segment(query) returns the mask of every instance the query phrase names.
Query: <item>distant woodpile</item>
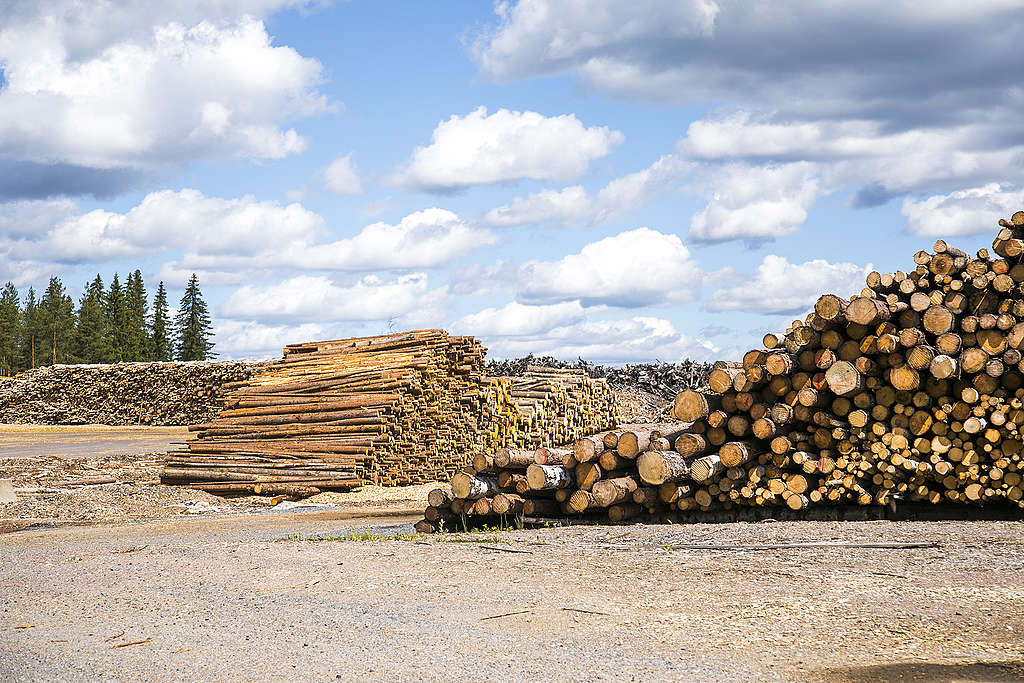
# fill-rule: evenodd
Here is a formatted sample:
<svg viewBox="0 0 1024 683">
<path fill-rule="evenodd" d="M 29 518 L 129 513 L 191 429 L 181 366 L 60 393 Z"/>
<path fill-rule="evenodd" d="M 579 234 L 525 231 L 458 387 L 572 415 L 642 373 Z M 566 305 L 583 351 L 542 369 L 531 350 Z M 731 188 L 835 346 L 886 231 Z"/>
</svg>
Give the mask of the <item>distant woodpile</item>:
<svg viewBox="0 0 1024 683">
<path fill-rule="evenodd" d="M 224 384 L 250 378 L 262 368 L 264 364 L 236 361 L 212 362 L 177 362 L 120 363 L 99 365 L 53 365 L 28 370 L 13 377 L 0 380 L 0 423 L 57 424 L 156 425 L 186 425 L 210 419 L 220 411 Z"/>
<path fill-rule="evenodd" d="M 453 476 L 451 488 L 435 491 L 420 530 L 513 514 L 543 517 L 582 515 L 618 521 L 648 513 L 781 506 L 797 511 L 823 505 L 895 505 L 899 502 L 1014 505 L 1024 509 L 1022 435 L 1024 424 L 1024 232 L 1024 211 L 1000 225 L 991 253 L 984 249 L 972 257 L 939 239 L 932 252 L 918 251 L 911 271 L 868 275 L 865 289 L 848 299 L 824 294 L 806 319 L 795 321 L 784 335 L 765 334 L 764 347 L 746 353 L 741 364 L 718 363 L 709 376 L 710 393 L 687 390 L 678 394 L 672 411 L 677 423 L 598 433 L 554 449 L 506 449 L 476 458 L 473 469 Z"/>
<path fill-rule="evenodd" d="M 390 485 L 418 483 L 450 477 L 483 449 L 523 443 L 541 445 L 575 437 L 614 424 L 612 395 L 603 381 L 589 379 L 580 373 L 539 370 L 524 378 L 487 378 L 483 375 L 485 350 L 476 338 L 450 336 L 442 330 L 426 330 L 401 334 L 286 346 L 283 359 L 258 378 L 232 386 L 223 411 L 211 421 L 190 427 L 196 434 L 187 451 L 171 455 L 162 480 L 221 493 L 276 493 L 306 495 L 324 489 L 344 489 L 367 483 Z"/>
</svg>

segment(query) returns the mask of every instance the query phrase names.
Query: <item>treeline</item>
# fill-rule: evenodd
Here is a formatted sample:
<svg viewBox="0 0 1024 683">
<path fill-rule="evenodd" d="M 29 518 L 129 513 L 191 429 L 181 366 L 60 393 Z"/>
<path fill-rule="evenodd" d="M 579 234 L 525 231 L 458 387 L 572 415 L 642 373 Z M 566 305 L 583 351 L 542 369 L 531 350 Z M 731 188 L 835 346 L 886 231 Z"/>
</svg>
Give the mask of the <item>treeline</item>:
<svg viewBox="0 0 1024 683">
<path fill-rule="evenodd" d="M 47 289 L 40 299 L 31 287 L 23 302 L 14 283 L 7 282 L 0 293 L 0 376 L 9 375 L 31 368 L 50 364 L 131 362 L 136 361 L 207 360 L 213 358 L 212 322 L 195 273 L 189 280 L 177 311 L 172 320 L 164 283 L 160 282 L 150 307 L 141 271 L 135 270 L 123 285 L 116 272 L 108 288 L 99 275 L 86 285 L 76 307 L 59 278 L 51 277 Z"/>
</svg>

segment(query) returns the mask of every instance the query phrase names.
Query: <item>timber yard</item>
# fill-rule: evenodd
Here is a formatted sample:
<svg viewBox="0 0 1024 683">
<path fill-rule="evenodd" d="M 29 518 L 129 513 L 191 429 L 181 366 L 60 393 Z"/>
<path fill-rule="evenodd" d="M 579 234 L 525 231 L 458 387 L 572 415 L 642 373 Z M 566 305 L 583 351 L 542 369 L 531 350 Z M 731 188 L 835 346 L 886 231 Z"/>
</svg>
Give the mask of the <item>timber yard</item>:
<svg viewBox="0 0 1024 683">
<path fill-rule="evenodd" d="M 906 270 L 869 274 L 861 292 L 822 293 L 810 313 L 736 360 L 604 366 L 542 358 L 490 362 L 479 339 L 434 330 L 289 344 L 276 361 L 53 365 L 24 372 L 0 383 L 0 574 L 3 578 L 0 672 L 5 680 L 189 679 L 442 680 L 460 677 L 601 680 L 1011 681 L 1024 679 L 1024 356 L 1024 211 L 1001 220 L 992 247 L 970 255 L 941 240 L 909 257 Z"/>
</svg>

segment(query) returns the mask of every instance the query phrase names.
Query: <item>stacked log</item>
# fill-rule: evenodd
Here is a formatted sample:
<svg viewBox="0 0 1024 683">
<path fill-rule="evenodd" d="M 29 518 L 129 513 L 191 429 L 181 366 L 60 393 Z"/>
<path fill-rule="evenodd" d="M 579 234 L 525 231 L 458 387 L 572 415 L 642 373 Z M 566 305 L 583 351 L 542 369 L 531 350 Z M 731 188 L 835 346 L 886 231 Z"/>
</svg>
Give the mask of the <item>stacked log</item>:
<svg viewBox="0 0 1024 683">
<path fill-rule="evenodd" d="M 748 351 L 740 368 L 713 370 L 708 384 L 718 393 L 679 392 L 672 415 L 694 423 L 682 444 L 699 444 L 679 449 L 691 471 L 692 504 L 703 510 L 741 506 L 784 505 L 797 511 L 818 504 L 894 505 L 897 501 L 980 504 L 1006 503 L 1024 508 L 1022 438 L 1024 426 L 1024 285 L 1024 212 L 1002 222 L 991 252 L 982 248 L 973 257 L 939 239 L 931 252 L 919 251 L 909 272 L 869 273 L 864 290 L 847 298 L 824 294 L 806 319 L 794 321 L 784 335 L 765 334 L 762 348 Z"/>
<path fill-rule="evenodd" d="M 817 506 L 894 506 L 899 502 L 1009 506 L 1024 509 L 1024 250 L 1024 211 L 1001 224 L 991 252 L 984 249 L 972 257 L 939 239 L 932 252 L 918 251 L 910 272 L 869 273 L 864 290 L 846 298 L 826 293 L 818 299 L 813 312 L 780 335 L 766 334 L 761 348 L 748 351 L 741 364 L 718 364 L 709 375 L 710 392 L 682 391 L 676 397 L 672 415 L 679 421 L 648 432 L 621 429 L 578 439 L 570 450 L 536 449 L 532 465 L 526 452 L 497 453 L 472 473 L 460 473 L 449 491 L 437 493 L 418 529 L 425 531 L 497 517 L 496 508 L 538 517 L 588 516 L 617 522 L 646 514 L 782 506 L 798 512 Z"/>
<path fill-rule="evenodd" d="M 445 480 L 469 465 L 481 449 L 531 444 L 534 449 L 614 424 L 612 395 L 603 381 L 589 379 L 581 373 L 539 369 L 522 378 L 486 378 L 483 374 L 485 349 L 476 338 L 450 336 L 442 330 L 424 330 L 400 334 L 291 345 L 284 349 L 284 358 L 258 377 L 233 385 L 222 412 L 214 419 L 189 427 L 194 434 L 185 451 L 171 454 L 162 475 L 163 481 L 223 493 L 261 493 L 254 488 L 274 490 L 274 486 L 306 487 L 307 491 L 351 488 L 364 483 L 399 485 Z"/>
<path fill-rule="evenodd" d="M 446 489 L 436 489 L 429 494 L 425 518 L 416 525 L 420 532 L 429 532 L 499 522 L 512 516 L 556 518 L 570 516 L 584 516 L 599 520 L 621 521 L 664 506 L 656 487 L 646 484 L 641 476 L 649 455 L 671 453 L 672 462 L 682 462 L 681 456 L 671 450 L 675 442 L 685 434 L 689 423 L 672 422 L 655 424 L 626 425 L 582 437 L 563 447 L 503 448 L 491 454 L 478 454 L 470 468 L 455 475 Z M 677 475 L 666 475 L 666 481 Z"/>
<path fill-rule="evenodd" d="M 535 449 L 542 446 L 566 443 L 598 430 L 611 428 L 616 424 L 614 396 L 604 381 L 591 379 L 580 369 L 557 369 L 531 365 L 521 376 L 490 378 L 485 391 L 482 449 L 492 453 L 502 447 Z"/>
</svg>

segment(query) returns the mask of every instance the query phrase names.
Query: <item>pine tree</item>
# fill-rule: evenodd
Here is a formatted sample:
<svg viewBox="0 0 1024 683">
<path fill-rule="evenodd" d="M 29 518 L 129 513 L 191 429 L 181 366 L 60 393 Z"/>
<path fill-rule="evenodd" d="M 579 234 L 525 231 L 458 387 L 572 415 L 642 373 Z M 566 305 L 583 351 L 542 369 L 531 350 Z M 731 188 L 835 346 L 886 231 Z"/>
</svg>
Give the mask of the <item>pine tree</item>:
<svg viewBox="0 0 1024 683">
<path fill-rule="evenodd" d="M 105 314 L 105 296 L 103 281 L 98 273 L 96 278 L 86 286 L 80 302 L 77 323 L 74 338 L 75 362 L 86 363 L 105 363 L 110 361 L 112 353 L 108 345 L 109 339 Z"/>
<path fill-rule="evenodd" d="M 122 362 L 128 360 L 128 314 L 127 303 L 124 289 L 120 285 L 119 277 L 116 272 L 108 291 L 105 307 L 106 330 L 111 362 Z"/>
<path fill-rule="evenodd" d="M 45 351 L 43 358 L 36 358 L 41 365 L 67 363 L 72 357 L 72 339 L 75 325 L 74 306 L 72 299 L 68 296 L 62 283 L 57 277 L 51 277 L 46 291 L 38 306 L 38 318 L 39 330 L 43 334 L 42 347 Z"/>
<path fill-rule="evenodd" d="M 185 361 L 200 360 L 207 360 L 217 356 L 212 351 L 214 344 L 210 340 L 212 333 L 212 323 L 200 291 L 197 275 L 193 273 L 186 287 L 175 321 L 177 359 Z"/>
<path fill-rule="evenodd" d="M 128 278 L 125 289 L 126 309 L 126 333 L 125 337 L 126 349 L 126 360 L 133 361 L 145 361 L 150 360 L 151 352 L 146 328 L 147 306 L 147 297 L 141 271 L 137 269 Z"/>
<path fill-rule="evenodd" d="M 18 346 L 21 334 L 22 324 L 19 293 L 12 282 L 7 282 L 0 294 L 0 376 L 12 375 L 20 365 L 18 357 Z"/>
<path fill-rule="evenodd" d="M 168 361 L 173 360 L 173 352 L 171 340 L 168 335 L 169 327 L 167 294 L 163 283 L 161 280 L 153 303 L 152 316 L 150 323 L 150 349 L 152 360 L 159 361 Z"/>
<path fill-rule="evenodd" d="M 35 368 L 40 361 L 40 351 L 42 342 L 38 327 L 38 308 L 34 288 L 30 287 L 24 308 L 22 312 L 22 321 L 20 345 L 20 369 Z"/>
</svg>

